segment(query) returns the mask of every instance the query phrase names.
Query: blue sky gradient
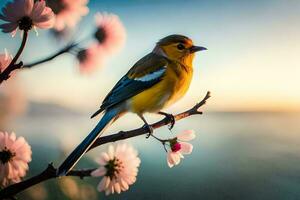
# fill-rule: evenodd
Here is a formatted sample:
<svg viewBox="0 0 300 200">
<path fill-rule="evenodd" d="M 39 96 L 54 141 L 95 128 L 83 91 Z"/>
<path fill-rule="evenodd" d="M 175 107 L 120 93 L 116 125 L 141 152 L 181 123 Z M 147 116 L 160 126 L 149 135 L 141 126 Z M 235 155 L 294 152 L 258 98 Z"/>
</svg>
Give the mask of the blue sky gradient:
<svg viewBox="0 0 300 200">
<path fill-rule="evenodd" d="M 300 110 L 299 76 L 300 28 L 300 2 L 295 0 L 287 1 L 274 0 L 250 1 L 239 1 L 235 0 L 225 1 L 168 1 L 111 1 L 107 0 L 101 1 L 94 1 L 89 2 L 90 14 L 81 21 L 79 27 L 78 38 L 83 38 L 93 32 L 94 24 L 93 15 L 97 12 L 110 12 L 119 15 L 127 30 L 127 40 L 126 45 L 122 51 L 108 62 L 105 68 L 90 76 L 83 76 L 78 73 L 77 64 L 72 55 L 65 55 L 52 62 L 19 73 L 24 88 L 27 96 L 30 100 L 56 103 L 81 110 L 90 111 L 98 107 L 106 94 L 120 77 L 140 58 L 152 50 L 156 41 L 167 35 L 175 33 L 187 35 L 193 39 L 195 44 L 207 47 L 208 51 L 199 53 L 194 61 L 195 75 L 189 93 L 180 103 L 175 105 L 172 109 L 180 109 L 191 105 L 204 95 L 207 90 L 211 91 L 214 97 L 209 106 L 209 110 L 287 110 L 291 111 Z M 25 62 L 33 61 L 54 52 L 63 45 L 53 40 L 47 31 L 39 31 L 38 37 L 32 32 L 29 39 L 28 45 L 22 57 Z M 16 51 L 20 41 L 19 37 L 12 39 L 8 34 L 0 34 L 1 49 L 7 48 L 11 53 Z"/>
</svg>

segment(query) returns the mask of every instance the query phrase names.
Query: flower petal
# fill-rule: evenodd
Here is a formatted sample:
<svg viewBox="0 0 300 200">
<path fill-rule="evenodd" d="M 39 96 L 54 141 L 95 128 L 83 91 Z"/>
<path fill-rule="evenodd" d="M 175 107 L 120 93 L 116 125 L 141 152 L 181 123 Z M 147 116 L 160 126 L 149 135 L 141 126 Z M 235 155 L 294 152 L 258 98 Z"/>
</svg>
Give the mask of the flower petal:
<svg viewBox="0 0 300 200">
<path fill-rule="evenodd" d="M 103 177 L 99 184 L 98 185 L 97 190 L 98 188 L 99 193 L 100 192 L 104 191 L 106 187 L 105 188 L 106 184 L 106 181 L 107 177 Z"/>
<path fill-rule="evenodd" d="M 24 2 L 24 12 L 26 16 L 29 16 L 31 14 L 33 7 L 34 1 L 32 0 L 23 0 Z"/>
<path fill-rule="evenodd" d="M 111 145 L 109 145 L 108 150 L 108 155 L 110 159 L 110 160 L 114 159 L 114 147 Z"/>
<path fill-rule="evenodd" d="M 54 6 L 57 7 L 60 11 L 56 13 L 56 17 L 55 24 L 54 28 L 58 31 L 62 31 L 66 28 L 74 28 L 76 25 L 80 20 L 82 16 L 86 15 L 89 11 L 88 7 L 87 6 L 88 1 L 84 0 L 66 0 L 62 2 L 65 4 L 58 3 Z M 53 1 L 54 3 L 57 1 Z"/>
<path fill-rule="evenodd" d="M 101 161 L 103 163 L 101 165 L 105 165 L 110 159 L 109 155 L 105 152 L 102 152 L 100 158 L 101 159 L 103 159 L 103 161 Z M 100 160 L 98 160 L 99 164 L 100 164 Z"/>
<path fill-rule="evenodd" d="M 196 136 L 194 130 L 186 130 L 177 135 L 177 138 L 182 141 L 188 141 L 193 140 Z"/>
<path fill-rule="evenodd" d="M 99 176 L 104 176 L 105 175 L 107 171 L 104 167 L 101 167 L 97 169 L 92 172 L 91 175 L 92 176 L 98 177 Z"/>
<path fill-rule="evenodd" d="M 121 192 L 121 188 L 119 183 L 117 182 L 116 181 L 114 185 L 114 189 L 119 195 Z"/>
<path fill-rule="evenodd" d="M 104 186 L 105 184 L 105 188 L 108 188 L 111 182 L 111 181 L 110 177 L 106 177 L 105 182 Z"/>
<path fill-rule="evenodd" d="M 4 23 L 6 24 L 1 24 L 0 27 L 1 30 L 2 28 L 2 32 L 7 33 L 13 32 L 13 31 L 17 29 L 18 25 L 17 23 Z"/>
<path fill-rule="evenodd" d="M 185 142 L 180 142 L 181 146 L 180 152 L 183 154 L 191 154 L 193 149 L 193 145 L 189 143 Z"/>
<path fill-rule="evenodd" d="M 47 29 L 52 28 L 54 23 L 54 18 L 53 20 L 52 19 L 48 20 L 49 21 L 39 23 L 35 23 L 35 27 L 36 26 L 41 29 Z"/>
<path fill-rule="evenodd" d="M 129 186 L 126 181 L 124 181 L 121 177 L 120 179 L 120 183 L 122 191 L 125 191 L 129 189 Z"/>
<path fill-rule="evenodd" d="M 46 2 L 44 1 L 37 1 L 34 5 L 32 11 L 31 18 L 35 21 L 43 12 L 46 6 Z"/>
<path fill-rule="evenodd" d="M 182 157 L 181 153 L 177 152 L 171 152 L 170 154 L 170 158 L 174 164 L 174 165 L 178 165 L 180 162 L 181 157 Z"/>
<path fill-rule="evenodd" d="M 172 159 L 170 154 L 172 153 L 170 152 L 168 152 L 167 155 L 167 162 L 169 167 L 172 168 L 173 167 L 175 163 L 174 163 L 173 159 Z"/>
</svg>

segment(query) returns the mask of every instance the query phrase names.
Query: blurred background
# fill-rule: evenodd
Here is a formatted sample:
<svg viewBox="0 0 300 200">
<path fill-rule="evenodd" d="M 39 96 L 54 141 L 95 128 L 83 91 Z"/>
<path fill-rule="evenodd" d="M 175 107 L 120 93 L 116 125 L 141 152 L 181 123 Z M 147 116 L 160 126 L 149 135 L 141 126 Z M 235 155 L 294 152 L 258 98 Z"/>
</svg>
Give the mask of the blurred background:
<svg viewBox="0 0 300 200">
<path fill-rule="evenodd" d="M 200 1 L 193 0 L 181 1 L 177 0 L 153 1 L 135 0 L 129 1 L 91 0 L 88 4 L 89 12 L 72 32 L 70 38 L 82 39 L 90 35 L 95 30 L 94 15 L 99 11 L 117 14 L 125 27 L 127 38 L 124 48 L 108 60 L 103 67 L 90 74 L 81 74 L 75 57 L 69 54 L 63 55 L 48 63 L 20 71 L 13 77 L 0 86 L 0 130 L 13 131 L 19 136 L 24 136 L 32 146 L 33 154 L 28 177 L 42 171 L 50 161 L 57 166 L 76 145 L 87 135 L 97 122 L 98 118 L 91 120 L 90 116 L 100 105 L 104 97 L 124 73 L 140 58 L 152 50 L 155 44 L 160 38 L 174 33 L 186 35 L 193 39 L 195 44 L 207 47 L 208 51 L 198 53 L 194 62 L 195 74 L 190 90 L 184 98 L 166 111 L 176 113 L 191 107 L 203 97 L 208 89 L 213 96 L 203 108 L 204 114 L 200 116 L 194 116 L 178 122 L 172 132 L 165 127 L 155 131 L 160 137 L 167 137 L 186 129 L 194 129 L 197 134 L 193 153 L 185 158 L 179 166 L 169 169 L 167 165 L 165 151 L 157 141 L 140 136 L 127 141 L 138 149 L 142 162 L 136 182 L 127 192 L 107 197 L 96 191 L 96 184 L 101 180 L 96 178 L 66 178 L 48 181 L 31 188 L 19 195 L 21 199 L 165 199 L 270 199 L 300 199 L 300 113 L 299 68 L 300 38 L 300 2 L 296 0 L 286 1 L 277 0 L 229 1 L 214 0 Z M 69 42 L 67 40 L 55 39 L 53 32 L 39 30 L 39 37 L 32 32 L 22 58 L 25 63 L 29 63 L 52 54 Z M 108 130 L 107 134 L 139 127 L 143 124 L 135 115 L 127 114 L 126 121 L 121 119 Z M 0 34 L 1 53 L 5 48 L 13 54 L 17 51 L 21 40 L 18 35 L 14 38 L 7 34 Z M 77 167 L 97 167 L 93 159 L 108 146 L 102 146 L 87 154 Z M 146 115 L 152 123 L 160 118 L 154 115 Z M 4 0 L 0 4 L 1 8 L 8 1 Z"/>
</svg>

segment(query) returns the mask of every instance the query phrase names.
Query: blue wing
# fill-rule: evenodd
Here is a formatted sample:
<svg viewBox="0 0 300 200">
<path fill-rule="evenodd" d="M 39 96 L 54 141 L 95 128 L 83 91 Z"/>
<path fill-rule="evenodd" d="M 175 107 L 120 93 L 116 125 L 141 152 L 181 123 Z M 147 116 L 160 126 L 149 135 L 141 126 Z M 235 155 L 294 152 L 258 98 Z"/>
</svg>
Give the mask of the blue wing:
<svg viewBox="0 0 300 200">
<path fill-rule="evenodd" d="M 120 79 L 114 87 L 109 93 L 104 100 L 99 110 L 91 116 L 93 117 L 105 110 L 122 102 L 153 86 L 158 83 L 163 79 L 166 69 L 168 62 L 165 58 L 152 53 L 146 56 L 139 61 L 131 68 L 127 74 Z"/>
</svg>

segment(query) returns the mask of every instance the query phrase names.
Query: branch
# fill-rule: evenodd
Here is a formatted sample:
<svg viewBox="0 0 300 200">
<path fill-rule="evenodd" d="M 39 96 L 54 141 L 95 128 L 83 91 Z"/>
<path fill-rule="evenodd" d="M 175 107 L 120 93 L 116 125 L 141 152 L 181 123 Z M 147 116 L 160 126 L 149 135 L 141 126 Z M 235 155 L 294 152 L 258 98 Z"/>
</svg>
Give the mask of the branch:
<svg viewBox="0 0 300 200">
<path fill-rule="evenodd" d="M 25 47 L 28 36 L 28 32 L 26 31 L 23 32 L 23 37 L 22 42 L 20 46 L 18 51 L 10 63 L 5 69 L 3 72 L 0 72 L 0 84 L 4 81 L 10 78 L 10 75 L 14 70 L 19 69 L 22 67 L 23 63 L 21 62 L 17 64 L 16 63 L 18 59 L 23 51 Z"/>
<path fill-rule="evenodd" d="M 114 142 L 119 140 L 123 140 L 129 138 L 139 136 L 144 134 L 148 134 L 149 129 L 141 127 L 143 128 L 140 128 L 128 131 L 121 131 L 118 133 L 98 138 L 89 149 L 90 150 L 96 147 L 106 143 Z M 184 118 L 191 116 L 191 115 L 202 114 L 202 112 L 198 109 L 202 106 L 203 106 L 210 97 L 210 92 L 207 92 L 206 96 L 203 99 L 203 100 L 198 103 L 192 108 L 188 110 L 178 114 L 174 116 L 175 120 L 178 121 Z M 167 117 L 157 122 L 150 125 L 153 129 L 156 129 L 169 124 L 171 123 L 171 119 Z"/>
<path fill-rule="evenodd" d="M 13 199 L 13 196 L 22 191 L 39 183 L 57 177 L 56 172 L 57 169 L 50 163 L 44 171 L 37 175 L 24 181 L 11 185 L 7 187 L 0 191 L 0 199 L 4 199 L 8 198 Z M 82 179 L 87 176 L 91 176 L 91 172 L 95 170 L 96 169 L 83 169 L 79 170 L 73 170 L 69 172 L 67 176 L 76 176 L 81 178 Z"/>
<path fill-rule="evenodd" d="M 0 191 L 0 200 L 6 198 L 11 198 L 15 195 L 22 191 L 39 183 L 53 178 L 57 178 L 56 169 L 52 164 L 49 164 L 47 168 L 44 171 L 37 175 L 24 181 L 11 185 L 7 187 Z M 102 137 L 97 139 L 93 145 L 91 146 L 89 150 L 106 143 L 114 142 L 119 140 L 123 140 L 129 138 L 134 137 L 148 133 L 148 129 L 142 128 L 138 128 L 140 129 L 136 129 L 129 131 L 121 131 L 118 133 L 111 135 Z M 190 109 L 184 112 L 178 114 L 174 116 L 176 121 L 180 120 L 187 117 L 198 114 L 203 114 L 199 109 L 202 105 L 203 106 L 210 97 L 210 92 L 207 92 L 206 96 L 198 103 Z M 91 172 L 96 169 L 82 169 L 80 170 L 73 170 L 68 173 L 67 176 L 76 176 L 82 178 L 89 176 L 91 176 Z M 171 123 L 171 119 L 167 118 L 167 117 L 151 125 L 150 126 L 154 129 L 156 129 Z"/>
<path fill-rule="evenodd" d="M 79 44 L 75 43 L 73 43 L 73 42 L 69 44 L 65 47 L 61 49 L 61 50 L 54 54 L 38 61 L 28 64 L 26 64 L 21 68 L 31 68 L 37 65 L 50 61 L 59 56 L 65 53 L 71 52 L 69 51 L 71 50 Z"/>
</svg>

